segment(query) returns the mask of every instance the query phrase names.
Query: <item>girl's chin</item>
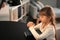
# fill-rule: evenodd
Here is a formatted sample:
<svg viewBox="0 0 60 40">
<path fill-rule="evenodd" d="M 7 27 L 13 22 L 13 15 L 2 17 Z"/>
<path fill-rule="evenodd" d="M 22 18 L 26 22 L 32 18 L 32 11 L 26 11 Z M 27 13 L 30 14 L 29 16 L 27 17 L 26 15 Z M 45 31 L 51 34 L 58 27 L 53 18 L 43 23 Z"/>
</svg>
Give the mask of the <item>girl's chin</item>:
<svg viewBox="0 0 60 40">
<path fill-rule="evenodd" d="M 40 22 L 45 23 L 47 22 L 42 22 L 42 21 Z"/>
</svg>

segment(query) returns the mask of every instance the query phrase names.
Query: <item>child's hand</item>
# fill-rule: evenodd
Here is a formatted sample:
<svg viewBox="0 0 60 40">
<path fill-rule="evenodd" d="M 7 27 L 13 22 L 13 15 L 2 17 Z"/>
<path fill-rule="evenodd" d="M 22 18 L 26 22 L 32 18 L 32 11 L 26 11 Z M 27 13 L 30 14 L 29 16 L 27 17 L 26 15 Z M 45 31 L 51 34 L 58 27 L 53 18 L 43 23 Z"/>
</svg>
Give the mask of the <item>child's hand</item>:
<svg viewBox="0 0 60 40">
<path fill-rule="evenodd" d="M 36 25 L 39 23 L 40 19 L 38 18 L 37 17 Z"/>
<path fill-rule="evenodd" d="M 32 22 L 28 22 L 27 25 L 27 27 L 33 27 L 35 24 Z"/>
</svg>

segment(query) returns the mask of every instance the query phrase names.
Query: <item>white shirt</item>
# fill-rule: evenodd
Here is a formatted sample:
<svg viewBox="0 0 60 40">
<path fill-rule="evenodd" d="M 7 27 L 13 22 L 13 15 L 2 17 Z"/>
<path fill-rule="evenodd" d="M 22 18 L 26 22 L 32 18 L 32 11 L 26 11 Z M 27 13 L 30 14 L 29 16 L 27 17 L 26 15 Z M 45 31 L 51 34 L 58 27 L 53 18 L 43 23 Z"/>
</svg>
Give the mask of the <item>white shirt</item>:
<svg viewBox="0 0 60 40">
<path fill-rule="evenodd" d="M 35 37 L 36 40 L 41 40 L 45 38 L 48 40 L 56 40 L 55 37 L 55 30 L 53 26 L 49 23 L 45 28 L 41 29 L 41 27 L 42 23 L 39 23 L 39 24 L 33 27 L 29 27 L 29 29 L 34 37 Z M 34 30 L 39 29 L 42 33 L 43 34 L 39 34 Z"/>
</svg>

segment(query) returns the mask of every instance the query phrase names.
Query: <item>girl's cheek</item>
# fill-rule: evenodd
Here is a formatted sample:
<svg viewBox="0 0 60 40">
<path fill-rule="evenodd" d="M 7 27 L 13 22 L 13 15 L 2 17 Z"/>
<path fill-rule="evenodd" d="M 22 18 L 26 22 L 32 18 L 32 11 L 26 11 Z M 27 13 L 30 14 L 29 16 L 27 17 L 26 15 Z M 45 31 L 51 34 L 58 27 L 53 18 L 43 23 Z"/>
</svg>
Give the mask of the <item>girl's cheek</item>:
<svg viewBox="0 0 60 40">
<path fill-rule="evenodd" d="M 42 18 L 42 20 L 43 22 L 48 21 L 44 18 Z"/>
<path fill-rule="evenodd" d="M 46 19 L 44 19 L 46 23 L 48 19 L 45 18 Z"/>
</svg>

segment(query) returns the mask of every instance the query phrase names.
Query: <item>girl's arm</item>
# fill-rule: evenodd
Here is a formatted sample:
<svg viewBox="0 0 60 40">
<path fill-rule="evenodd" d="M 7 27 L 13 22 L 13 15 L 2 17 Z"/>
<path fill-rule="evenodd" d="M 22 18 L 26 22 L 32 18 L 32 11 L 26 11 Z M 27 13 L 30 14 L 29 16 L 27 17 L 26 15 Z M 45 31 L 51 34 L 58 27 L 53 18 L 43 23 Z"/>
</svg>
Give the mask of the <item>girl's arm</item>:
<svg viewBox="0 0 60 40">
<path fill-rule="evenodd" d="M 27 25 L 28 29 L 29 27 L 33 27 L 35 29 L 39 29 L 41 25 L 41 23 L 40 23 L 36 25 L 32 22 L 28 22 Z"/>
<path fill-rule="evenodd" d="M 53 32 L 53 31 L 52 27 L 48 27 L 41 35 L 38 34 L 33 27 L 30 27 L 29 29 L 35 38 L 36 39 L 38 40 L 39 38 L 39 40 L 42 39 L 46 38 L 52 34 Z"/>
<path fill-rule="evenodd" d="M 35 24 L 34 29 L 40 29 L 42 23 L 40 23 L 36 25 Z"/>
</svg>

